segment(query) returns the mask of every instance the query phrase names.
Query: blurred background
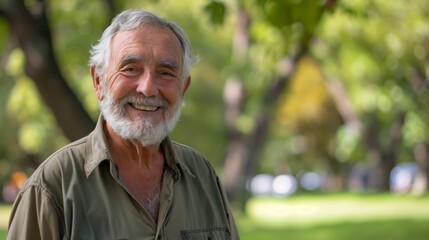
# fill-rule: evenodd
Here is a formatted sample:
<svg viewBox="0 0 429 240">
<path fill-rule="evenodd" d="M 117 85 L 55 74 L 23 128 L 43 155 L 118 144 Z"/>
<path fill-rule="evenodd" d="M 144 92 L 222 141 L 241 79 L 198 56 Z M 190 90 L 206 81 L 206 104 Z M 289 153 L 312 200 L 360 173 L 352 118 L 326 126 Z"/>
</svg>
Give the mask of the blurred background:
<svg viewBox="0 0 429 240">
<path fill-rule="evenodd" d="M 427 193 L 429 176 L 429 1 L 425 0 L 186 0 L 0 0 L 0 185 L 2 192 L 0 210 L 0 237 L 5 235 L 11 203 L 26 180 L 44 159 L 62 146 L 91 132 L 99 113 L 88 68 L 89 50 L 115 15 L 125 9 L 134 8 L 150 10 L 179 24 L 188 33 L 195 54 L 202 58 L 192 71 L 192 84 L 186 96 L 181 119 L 173 134 L 175 140 L 193 147 L 205 155 L 217 170 L 236 214 L 239 230 L 243 239 L 355 239 L 359 238 L 422 239 L 429 234 L 429 197 Z"/>
</svg>

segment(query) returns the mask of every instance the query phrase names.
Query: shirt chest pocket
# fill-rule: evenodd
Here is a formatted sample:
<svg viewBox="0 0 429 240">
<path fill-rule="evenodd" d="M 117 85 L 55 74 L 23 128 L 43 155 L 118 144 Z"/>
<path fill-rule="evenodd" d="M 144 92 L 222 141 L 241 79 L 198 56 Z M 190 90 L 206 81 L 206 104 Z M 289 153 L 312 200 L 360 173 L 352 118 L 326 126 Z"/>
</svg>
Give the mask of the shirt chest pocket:
<svg viewBox="0 0 429 240">
<path fill-rule="evenodd" d="M 227 228 L 209 228 L 207 229 L 187 230 L 181 231 L 182 239 L 185 240 L 229 240 L 231 239 L 231 235 Z"/>
</svg>

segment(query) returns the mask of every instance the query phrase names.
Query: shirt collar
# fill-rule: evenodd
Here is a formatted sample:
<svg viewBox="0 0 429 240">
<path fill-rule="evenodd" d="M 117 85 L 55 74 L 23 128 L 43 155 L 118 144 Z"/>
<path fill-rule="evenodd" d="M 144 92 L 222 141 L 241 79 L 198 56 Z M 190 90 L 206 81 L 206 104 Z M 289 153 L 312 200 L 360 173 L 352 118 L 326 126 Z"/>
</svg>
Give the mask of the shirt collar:
<svg viewBox="0 0 429 240">
<path fill-rule="evenodd" d="M 166 159 L 167 165 L 172 171 L 175 178 L 176 179 L 180 179 L 182 173 L 185 173 L 193 177 L 195 177 L 195 175 L 190 171 L 185 162 L 182 155 L 176 153 L 175 146 L 176 148 L 178 144 L 174 142 L 168 137 L 161 143 L 161 147 L 163 152 Z"/>
<path fill-rule="evenodd" d="M 104 120 L 101 114 L 97 122 L 96 126 L 92 133 L 89 134 L 87 144 L 87 152 L 84 167 L 85 173 L 87 177 L 98 167 L 100 163 L 106 160 L 113 162 L 108 146 L 105 134 L 103 128 Z M 172 172 L 173 175 L 176 180 L 180 179 L 182 172 L 186 173 L 193 177 L 195 176 L 189 169 L 186 165 L 182 157 L 177 155 L 175 150 L 175 146 L 178 143 L 174 143 L 168 136 L 167 138 L 163 140 L 160 146 L 164 155 L 168 167 Z"/>
<path fill-rule="evenodd" d="M 94 169 L 98 167 L 101 162 L 105 160 L 111 160 L 112 158 L 110 154 L 105 136 L 103 129 L 103 119 L 100 114 L 94 131 L 89 134 L 87 144 L 87 149 L 85 162 L 84 167 L 85 173 L 87 177 L 92 173 Z"/>
</svg>

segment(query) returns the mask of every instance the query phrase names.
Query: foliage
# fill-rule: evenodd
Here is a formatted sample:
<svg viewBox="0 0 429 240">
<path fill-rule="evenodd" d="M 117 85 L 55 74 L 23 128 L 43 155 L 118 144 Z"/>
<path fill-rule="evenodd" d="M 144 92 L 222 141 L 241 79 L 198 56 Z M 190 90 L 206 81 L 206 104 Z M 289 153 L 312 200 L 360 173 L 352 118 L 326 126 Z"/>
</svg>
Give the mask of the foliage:
<svg viewBox="0 0 429 240">
<path fill-rule="evenodd" d="M 209 17 L 210 17 L 210 21 L 215 25 L 222 25 L 224 22 L 226 8 L 225 5 L 218 1 L 211 1 L 211 2 L 207 4 L 204 8 L 204 9 Z"/>
<path fill-rule="evenodd" d="M 343 122 L 336 112 L 335 107 L 324 83 L 324 78 L 318 65 L 309 58 L 304 58 L 300 63 L 297 69 L 295 77 L 291 80 L 288 90 L 280 101 L 280 106 L 276 116 L 275 124 L 268 145 L 263 154 L 262 171 L 269 172 L 279 166 L 288 166 L 293 173 L 297 173 L 304 170 L 315 170 L 328 167 L 318 163 L 321 159 L 327 155 L 335 155 L 336 143 L 335 134 L 338 127 Z"/>
<path fill-rule="evenodd" d="M 104 28 L 109 21 L 106 11 L 98 11 L 98 9 L 103 8 L 102 1 L 95 1 L 73 0 L 68 2 L 58 1 L 50 1 L 49 9 L 50 11 L 50 21 L 55 49 L 59 63 L 65 76 L 67 76 L 68 83 L 72 88 L 85 108 L 90 114 L 95 121 L 98 115 L 98 104 L 92 89 L 92 81 L 89 74 L 88 63 L 90 46 L 95 44 L 98 39 L 101 35 Z M 83 7 L 86 11 L 79 11 Z"/>
<path fill-rule="evenodd" d="M 320 39 L 314 49 L 314 54 L 320 61 L 326 74 L 338 77 L 344 83 L 357 114 L 366 122 L 372 117 L 376 117 L 380 123 L 380 139 L 388 139 L 386 128 L 390 127 L 394 118 L 394 114 L 400 111 L 405 111 L 407 116 L 403 132 L 406 147 L 412 147 L 417 141 L 428 141 L 426 126 L 417 123 L 427 122 L 428 113 L 425 107 L 428 93 L 424 88 L 416 89 L 413 71 L 420 71 L 428 61 L 427 57 L 429 50 L 426 46 L 429 38 L 429 28 L 426 23 L 429 9 L 426 1 L 416 1 L 411 4 L 406 1 L 397 1 L 390 3 L 383 1 L 341 1 L 336 11 L 321 24 L 318 32 Z M 385 141 L 381 141 L 385 145 L 389 143 Z"/>
</svg>

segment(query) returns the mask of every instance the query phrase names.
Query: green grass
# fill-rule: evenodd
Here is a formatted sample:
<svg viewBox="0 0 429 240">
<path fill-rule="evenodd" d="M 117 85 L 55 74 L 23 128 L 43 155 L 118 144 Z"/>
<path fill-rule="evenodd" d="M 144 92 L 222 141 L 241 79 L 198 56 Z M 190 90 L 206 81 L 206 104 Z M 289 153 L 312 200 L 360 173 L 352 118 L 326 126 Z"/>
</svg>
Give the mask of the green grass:
<svg viewBox="0 0 429 240">
<path fill-rule="evenodd" d="M 250 200 L 247 206 L 247 216 L 236 216 L 241 238 L 245 240 L 258 240 L 263 239 L 278 240 L 282 239 L 295 240 L 307 239 L 328 240 L 334 239 L 359 240 L 365 239 L 398 240 L 406 239 L 421 240 L 426 239 L 429 234 L 429 196 L 420 197 L 406 196 L 397 196 L 388 194 L 376 195 L 332 194 L 325 195 L 298 196 L 285 199 L 273 198 L 255 198 Z"/>
<path fill-rule="evenodd" d="M 406 196 L 399 196 L 388 194 L 359 195 L 355 194 L 323 194 L 319 195 L 300 195 L 287 198 L 252 198 L 247 205 L 247 212 L 246 216 L 236 214 L 236 220 L 242 240 L 281 240 L 285 239 L 292 240 L 363 240 L 406 240 L 410 239 L 417 240 L 426 240 L 429 235 L 429 194 L 422 197 Z M 5 239 L 8 219 L 10 212 L 10 205 L 0 205 L 0 239 Z"/>
<path fill-rule="evenodd" d="M 6 233 L 8 221 L 11 209 L 11 205 L 3 204 L 1 204 L 0 207 L 0 239 L 6 239 Z"/>
<path fill-rule="evenodd" d="M 294 240 L 354 240 L 406 240 L 410 239 L 417 240 L 422 240 L 427 239 L 429 232 L 428 226 L 429 220 L 394 219 L 394 220 L 367 221 L 355 222 L 342 222 L 326 224 L 321 223 L 303 227 L 292 226 L 274 227 L 270 227 L 251 224 L 247 225 L 246 229 L 241 229 L 240 235 L 243 240 L 260 240 L 264 239 L 277 240 L 283 239 Z"/>
</svg>

